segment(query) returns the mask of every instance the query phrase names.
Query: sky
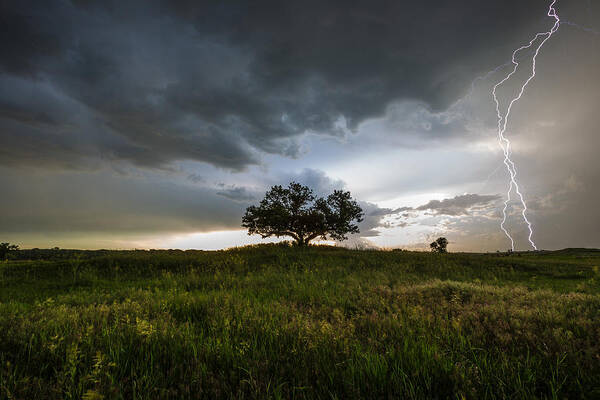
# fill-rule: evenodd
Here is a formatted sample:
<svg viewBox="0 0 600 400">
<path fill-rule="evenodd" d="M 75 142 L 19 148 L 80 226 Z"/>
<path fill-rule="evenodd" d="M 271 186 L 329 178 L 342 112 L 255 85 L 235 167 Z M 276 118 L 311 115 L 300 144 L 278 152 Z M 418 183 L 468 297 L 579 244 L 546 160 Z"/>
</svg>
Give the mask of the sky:
<svg viewBox="0 0 600 400">
<path fill-rule="evenodd" d="M 344 243 L 350 247 L 425 249 L 438 236 L 448 237 L 450 251 L 493 251 L 510 249 L 510 242 L 499 227 L 509 181 L 498 139 L 496 112 L 490 89 L 510 72 L 512 51 L 553 26 L 546 0 L 489 2 L 475 1 L 259 1 L 76 0 L 24 1 L 0 3 L 3 33 L 0 37 L 0 239 L 29 248 L 176 248 L 217 249 L 264 241 L 247 235 L 240 226 L 245 207 L 257 203 L 271 186 L 298 181 L 323 196 L 335 189 L 349 190 L 366 212 L 359 233 Z M 600 3 L 594 0 L 559 0 L 555 7 L 562 24 L 539 52 L 535 77 L 514 106 L 506 129 L 537 248 L 600 247 L 600 129 L 598 124 L 600 99 Z M 501 110 L 516 95 L 532 69 L 532 52 L 519 52 L 517 73 L 497 90 Z M 516 250 L 531 250 L 519 202 L 509 203 L 506 229 L 514 236 Z"/>
</svg>

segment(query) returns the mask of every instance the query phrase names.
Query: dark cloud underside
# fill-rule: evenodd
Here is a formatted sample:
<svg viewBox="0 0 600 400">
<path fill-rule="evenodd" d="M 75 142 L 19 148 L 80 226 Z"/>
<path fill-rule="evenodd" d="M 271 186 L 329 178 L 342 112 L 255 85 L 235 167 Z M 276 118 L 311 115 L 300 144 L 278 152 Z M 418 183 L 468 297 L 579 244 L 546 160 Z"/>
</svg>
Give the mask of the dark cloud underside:
<svg viewBox="0 0 600 400">
<path fill-rule="evenodd" d="M 0 197 L 0 225 L 3 233 L 11 236 L 41 232 L 58 234 L 79 233 L 103 233 L 109 236 L 111 232 L 146 234 L 165 233 L 205 232 L 239 227 L 240 216 L 243 212 L 243 205 L 217 195 L 214 190 L 177 185 L 164 180 L 151 180 L 141 177 L 116 177 L 107 172 L 89 173 L 66 173 L 54 175 L 39 174 L 30 177 L 25 181 L 10 171 L 0 168 L 0 185 L 12 188 Z"/>
<path fill-rule="evenodd" d="M 466 64 L 463 60 L 480 55 L 491 55 L 491 63 L 502 62 L 497 50 L 511 44 L 511 36 L 540 12 L 517 1 L 511 4 L 470 0 L 458 4 L 452 1 L 398 2 L 232 2 L 152 1 L 108 2 L 102 1 L 2 2 L 1 10 L 4 32 L 0 39 L 0 85 L 4 90 L 0 94 L 0 164 L 9 165 L 32 164 L 65 168 L 89 167 L 90 159 L 122 160 L 144 167 L 163 167 L 177 160 L 195 160 L 235 170 L 260 162 L 260 152 L 298 156 L 297 136 L 307 130 L 332 135 L 341 135 L 339 122 L 342 115 L 350 129 L 367 118 L 381 114 L 391 101 L 407 98 L 423 101 L 435 109 L 444 107 L 465 91 L 475 73 L 489 67 L 490 58 Z M 505 30 L 509 19 L 511 31 Z"/>
<path fill-rule="evenodd" d="M 435 214 L 442 215 L 458 216 L 463 215 L 468 215 L 470 210 L 477 208 L 485 207 L 503 198 L 499 195 L 490 195 L 468 194 L 464 194 L 447 199 L 439 200 L 432 200 L 425 204 L 414 209 L 420 211 L 430 211 Z"/>
</svg>

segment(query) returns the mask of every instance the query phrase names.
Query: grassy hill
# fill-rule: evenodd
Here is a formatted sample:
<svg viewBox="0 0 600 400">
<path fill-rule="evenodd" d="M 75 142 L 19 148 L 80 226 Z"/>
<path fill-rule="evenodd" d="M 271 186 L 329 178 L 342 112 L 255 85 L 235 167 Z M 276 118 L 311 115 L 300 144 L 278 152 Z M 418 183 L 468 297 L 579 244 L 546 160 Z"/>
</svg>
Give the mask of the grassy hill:
<svg viewBox="0 0 600 400">
<path fill-rule="evenodd" d="M 0 263 L 0 399 L 83 398 L 91 399 L 200 398 L 600 398 L 600 252 L 582 249 L 503 256 L 494 254 L 436 254 L 396 251 L 355 251 L 331 247 L 291 248 L 279 245 L 267 245 L 212 252 L 192 251 L 89 251 L 31 250 L 18 252 L 15 259 Z"/>
</svg>

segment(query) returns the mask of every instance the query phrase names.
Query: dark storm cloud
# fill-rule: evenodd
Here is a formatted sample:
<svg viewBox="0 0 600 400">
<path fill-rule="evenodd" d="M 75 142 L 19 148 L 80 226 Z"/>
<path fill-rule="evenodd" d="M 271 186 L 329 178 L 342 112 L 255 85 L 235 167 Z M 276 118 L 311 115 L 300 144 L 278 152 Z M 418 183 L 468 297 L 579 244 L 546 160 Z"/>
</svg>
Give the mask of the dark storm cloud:
<svg viewBox="0 0 600 400">
<path fill-rule="evenodd" d="M 393 212 L 393 210 L 389 208 L 383 208 L 377 207 L 376 209 L 372 209 L 367 212 L 366 215 L 370 217 L 384 216 L 389 215 Z"/>
<path fill-rule="evenodd" d="M 75 172 L 31 175 L 25 180 L 10 170 L 0 169 L 0 186 L 12 188 L 0 195 L 0 219 L 1 233 L 12 236 L 42 232 L 46 234 L 93 233 L 145 233 L 201 232 L 239 228 L 243 205 L 217 195 L 213 189 L 192 187 L 154 178 L 116 176 L 105 172 L 86 173 Z"/>
<path fill-rule="evenodd" d="M 499 195 L 491 195 L 465 194 L 441 200 L 431 200 L 425 204 L 417 207 L 401 207 L 390 211 L 385 215 L 394 214 L 400 214 L 396 219 L 403 222 L 395 222 L 393 226 L 399 226 L 403 227 L 409 224 L 405 219 L 415 217 L 419 211 L 424 211 L 428 212 L 432 215 L 439 216 L 467 216 L 472 215 L 481 211 L 489 211 L 496 202 L 503 197 Z"/>
<path fill-rule="evenodd" d="M 404 213 L 402 212 L 413 210 L 413 208 L 411 207 L 402 207 L 395 209 L 391 212 L 395 214 L 400 213 Z"/>
<path fill-rule="evenodd" d="M 204 177 L 198 174 L 192 173 L 187 176 L 187 178 L 190 182 L 197 183 L 203 183 L 207 180 Z"/>
<path fill-rule="evenodd" d="M 227 187 L 215 193 L 224 197 L 234 201 L 246 203 L 256 199 L 256 194 L 250 192 L 247 188 L 243 187 L 231 186 L 233 187 Z"/>
<path fill-rule="evenodd" d="M 0 5 L 0 21 L 3 28 L 3 32 L 0 49 L 0 57 L 3 70 L 12 73 L 23 75 L 34 75 L 38 70 L 38 64 L 44 57 L 51 56 L 57 56 L 60 51 L 60 45 L 57 39 L 54 35 L 49 35 L 37 28 L 35 19 L 31 17 L 27 9 L 21 10 L 16 10 L 12 8 L 15 6 L 3 1 Z"/>
<path fill-rule="evenodd" d="M 467 88 L 469 81 L 480 71 L 505 61 L 499 56 L 524 24 L 539 20 L 539 10 L 521 2 L 507 3 L 432 1 L 406 3 L 395 1 L 367 2 L 227 2 L 157 1 L 119 2 L 81 1 L 37 2 L 33 1 L 3 2 L 1 7 L 4 32 L 0 39 L 1 56 L 0 137 L 2 152 L 0 162 L 5 165 L 55 166 L 63 168 L 77 168 L 90 163 L 90 159 L 121 160 L 145 167 L 164 167 L 176 160 L 195 160 L 236 171 L 260 162 L 261 151 L 296 158 L 301 150 L 296 137 L 306 131 L 335 135 L 343 134 L 342 116 L 351 130 L 367 118 L 381 115 L 391 102 L 408 98 L 428 104 L 434 110 L 443 109 Z M 480 60 L 464 65 L 466 57 Z M 505 24 L 509 19 L 511 31 L 507 33 Z"/>
<path fill-rule="evenodd" d="M 389 226 L 384 222 L 384 218 L 392 213 L 392 210 L 387 208 L 382 208 L 370 202 L 360 201 L 359 203 L 364 213 L 363 221 L 359 225 L 360 233 L 356 236 L 365 237 L 371 237 L 380 236 L 380 231 L 376 228 Z"/>
<path fill-rule="evenodd" d="M 453 216 L 468 215 L 473 209 L 480 209 L 489 205 L 501 199 L 501 195 L 490 195 L 468 194 L 455 196 L 454 198 L 439 200 L 432 200 L 425 204 L 416 208 L 417 211 L 430 211 L 437 215 L 446 215 Z"/>
</svg>

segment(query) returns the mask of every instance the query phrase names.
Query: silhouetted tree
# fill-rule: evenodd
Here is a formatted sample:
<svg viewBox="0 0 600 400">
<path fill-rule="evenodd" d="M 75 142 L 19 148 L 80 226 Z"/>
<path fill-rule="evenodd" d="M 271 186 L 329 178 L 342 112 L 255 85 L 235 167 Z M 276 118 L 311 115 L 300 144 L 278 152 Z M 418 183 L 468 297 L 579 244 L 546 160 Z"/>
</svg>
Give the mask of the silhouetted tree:
<svg viewBox="0 0 600 400">
<path fill-rule="evenodd" d="M 431 251 L 434 252 L 442 253 L 446 253 L 447 251 L 448 240 L 444 237 L 440 237 L 430 244 Z"/>
<path fill-rule="evenodd" d="M 242 226 L 248 229 L 248 234 L 259 234 L 262 238 L 287 236 L 292 237 L 298 246 L 308 245 L 311 240 L 318 238 L 325 239 L 329 238 L 340 241 L 347 239 L 347 234 L 360 232 L 356 223 L 363 221 L 363 212 L 361 208 L 348 191 L 336 190 L 326 198 L 316 198 L 310 188 L 299 183 L 291 182 L 286 189 L 279 185 L 271 187 L 259 205 L 248 207 L 242 219 Z"/>
<path fill-rule="evenodd" d="M 8 255 L 9 251 L 14 251 L 19 249 L 19 246 L 17 245 L 12 244 L 12 245 L 6 242 L 2 243 L 0 243 L 0 260 L 5 260 Z"/>
</svg>

